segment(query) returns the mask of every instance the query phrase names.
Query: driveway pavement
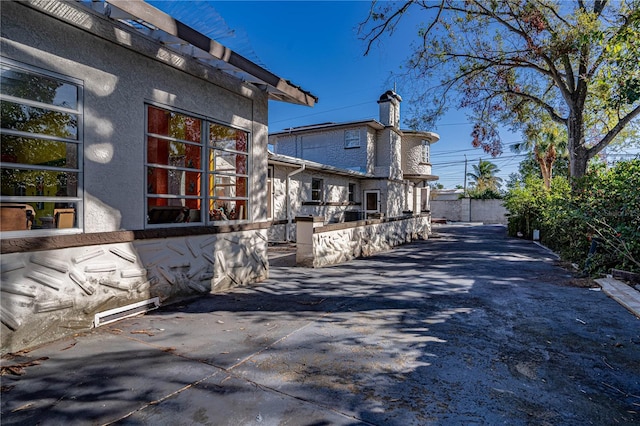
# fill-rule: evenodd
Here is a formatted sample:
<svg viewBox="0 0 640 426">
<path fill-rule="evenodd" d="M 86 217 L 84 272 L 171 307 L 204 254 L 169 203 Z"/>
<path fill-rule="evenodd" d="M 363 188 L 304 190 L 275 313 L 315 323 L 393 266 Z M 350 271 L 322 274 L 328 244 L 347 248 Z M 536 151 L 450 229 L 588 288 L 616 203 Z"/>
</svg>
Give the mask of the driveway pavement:
<svg viewBox="0 0 640 426">
<path fill-rule="evenodd" d="M 113 424 L 132 425 L 467 425 L 471 424 L 548 425 L 611 425 L 640 423 L 640 320 L 602 292 L 578 286 L 569 273 L 555 264 L 552 255 L 531 242 L 506 238 L 504 226 L 438 226 L 433 239 L 408 244 L 383 254 L 324 269 L 274 267 L 269 280 L 256 286 L 214 295 L 101 327 L 89 333 L 50 344 L 11 359 L 3 359 L 3 366 L 22 365 L 22 375 L 2 375 L 1 425 Z"/>
</svg>

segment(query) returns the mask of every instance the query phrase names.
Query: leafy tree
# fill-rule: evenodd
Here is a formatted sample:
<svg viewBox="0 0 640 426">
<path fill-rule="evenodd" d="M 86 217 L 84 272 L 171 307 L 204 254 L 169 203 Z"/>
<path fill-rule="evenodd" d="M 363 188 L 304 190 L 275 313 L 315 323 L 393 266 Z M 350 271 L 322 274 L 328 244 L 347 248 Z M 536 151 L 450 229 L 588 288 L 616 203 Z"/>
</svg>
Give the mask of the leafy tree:
<svg viewBox="0 0 640 426">
<path fill-rule="evenodd" d="M 512 150 L 517 153 L 524 152 L 530 152 L 535 160 L 542 176 L 544 186 L 549 189 L 551 184 L 551 180 L 553 176 L 554 166 L 559 157 L 566 157 L 566 138 L 564 129 L 552 122 L 547 121 L 542 123 L 528 123 L 524 131 L 524 141 L 511 146 Z"/>
<path fill-rule="evenodd" d="M 414 52 L 408 62 L 407 77 L 425 85 L 413 99 L 413 117 L 408 124 L 416 128 L 429 126 L 452 105 L 469 110 L 474 124 L 472 144 L 495 156 L 502 152 L 502 143 L 497 128 L 498 124 L 506 125 L 513 130 L 522 129 L 536 117 L 546 116 L 566 129 L 571 177 L 584 176 L 589 161 L 614 140 L 640 113 L 640 42 L 640 0 L 623 0 L 612 2 L 601 0 L 567 2 L 556 0 L 493 0 L 441 1 L 411 0 L 403 2 L 373 2 L 369 16 L 361 27 L 361 33 L 368 42 L 367 53 L 382 36 L 393 32 L 407 13 L 423 12 L 427 21 L 418 31 L 419 42 L 413 46 Z"/>
<path fill-rule="evenodd" d="M 482 192 L 489 190 L 498 193 L 500 184 L 503 180 L 495 175 L 500 171 L 497 166 L 489 161 L 480 159 L 477 165 L 473 165 L 473 172 L 467 173 L 467 176 L 472 179 L 471 184 L 477 192 Z"/>
</svg>

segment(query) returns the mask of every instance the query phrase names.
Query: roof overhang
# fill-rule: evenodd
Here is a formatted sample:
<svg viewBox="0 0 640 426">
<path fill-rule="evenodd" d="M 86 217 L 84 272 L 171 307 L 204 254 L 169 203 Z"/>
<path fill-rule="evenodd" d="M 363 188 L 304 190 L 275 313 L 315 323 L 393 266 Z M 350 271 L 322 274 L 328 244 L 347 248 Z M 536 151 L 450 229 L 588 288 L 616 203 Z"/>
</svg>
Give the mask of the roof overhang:
<svg viewBox="0 0 640 426">
<path fill-rule="evenodd" d="M 405 135 L 420 137 L 429 141 L 429 143 L 434 143 L 440 140 L 440 138 L 439 134 L 433 132 L 425 131 L 405 130 L 401 130 L 401 132 Z"/>
<path fill-rule="evenodd" d="M 382 130 L 386 127 L 377 120 L 370 119 L 368 120 L 363 120 L 346 122 L 336 123 L 325 123 L 289 128 L 276 132 L 270 133 L 270 135 L 285 135 L 310 131 L 324 130 L 366 125 L 376 130 Z"/>
<path fill-rule="evenodd" d="M 403 174 L 403 179 L 405 179 L 413 182 L 434 181 L 438 180 L 440 176 L 434 175 L 429 175 L 407 174 Z"/>
<path fill-rule="evenodd" d="M 212 39 L 141 0 L 104 0 L 104 3 L 97 1 L 92 1 L 90 7 L 94 10 L 129 26 L 162 44 L 243 81 L 252 84 L 268 93 L 269 99 L 279 101 L 308 106 L 313 106 L 319 99 L 309 92 L 274 74 Z"/>
<path fill-rule="evenodd" d="M 277 165 L 288 167 L 301 167 L 303 164 L 307 169 L 329 173 L 343 176 L 347 176 L 360 179 L 374 177 L 369 174 L 357 171 L 339 168 L 311 161 L 279 154 L 275 154 L 270 151 L 268 153 L 268 164 Z"/>
</svg>

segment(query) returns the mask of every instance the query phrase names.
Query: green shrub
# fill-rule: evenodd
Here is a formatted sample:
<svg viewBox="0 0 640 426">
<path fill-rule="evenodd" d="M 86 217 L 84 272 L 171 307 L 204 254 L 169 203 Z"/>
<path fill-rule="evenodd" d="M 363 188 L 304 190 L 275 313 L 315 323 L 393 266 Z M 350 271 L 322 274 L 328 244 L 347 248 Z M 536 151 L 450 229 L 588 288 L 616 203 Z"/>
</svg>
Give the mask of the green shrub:
<svg viewBox="0 0 640 426">
<path fill-rule="evenodd" d="M 555 251 L 565 260 L 579 264 L 593 274 L 607 271 L 611 268 L 640 271 L 640 159 L 621 163 L 608 170 L 600 168 L 589 173 L 576 183 L 573 192 L 565 178 L 554 178 L 550 191 L 544 188 L 541 180 L 530 176 L 523 181 L 514 183 L 505 197 L 505 205 L 509 211 L 509 234 L 515 236 L 519 234 L 530 239 L 535 228 L 540 230 L 541 242 Z M 591 245 L 594 239 L 597 243 L 597 252 L 587 260 Z"/>
</svg>

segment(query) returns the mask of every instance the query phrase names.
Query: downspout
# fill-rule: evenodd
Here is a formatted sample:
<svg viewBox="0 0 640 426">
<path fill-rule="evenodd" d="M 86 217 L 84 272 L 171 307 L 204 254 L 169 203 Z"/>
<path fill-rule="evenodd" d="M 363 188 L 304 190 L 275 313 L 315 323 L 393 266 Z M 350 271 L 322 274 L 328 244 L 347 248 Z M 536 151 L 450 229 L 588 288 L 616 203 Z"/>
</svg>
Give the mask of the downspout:
<svg viewBox="0 0 640 426">
<path fill-rule="evenodd" d="M 295 170 L 287 174 L 286 179 L 286 197 L 287 219 L 288 221 L 286 229 L 286 241 L 289 242 L 291 241 L 290 234 L 290 229 L 292 225 L 291 199 L 290 190 L 289 191 L 290 185 L 290 178 L 298 173 L 303 172 L 306 168 L 306 164 L 303 163 L 301 168 Z"/>
</svg>

